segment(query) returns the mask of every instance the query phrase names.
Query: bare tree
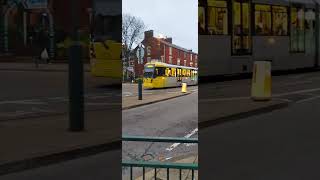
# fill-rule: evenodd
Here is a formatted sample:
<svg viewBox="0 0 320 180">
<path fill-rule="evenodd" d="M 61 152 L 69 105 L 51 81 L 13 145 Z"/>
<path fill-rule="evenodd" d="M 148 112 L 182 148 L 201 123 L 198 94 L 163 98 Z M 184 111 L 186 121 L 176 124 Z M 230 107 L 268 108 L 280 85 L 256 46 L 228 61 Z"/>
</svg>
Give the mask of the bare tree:
<svg viewBox="0 0 320 180">
<path fill-rule="evenodd" d="M 132 53 L 133 49 L 133 46 L 138 44 L 143 38 L 143 34 L 146 28 L 146 27 L 143 21 L 139 18 L 129 14 L 125 14 L 123 15 L 122 24 L 122 35 L 123 53 L 125 64 L 128 65 L 128 61 L 131 53 Z"/>
</svg>

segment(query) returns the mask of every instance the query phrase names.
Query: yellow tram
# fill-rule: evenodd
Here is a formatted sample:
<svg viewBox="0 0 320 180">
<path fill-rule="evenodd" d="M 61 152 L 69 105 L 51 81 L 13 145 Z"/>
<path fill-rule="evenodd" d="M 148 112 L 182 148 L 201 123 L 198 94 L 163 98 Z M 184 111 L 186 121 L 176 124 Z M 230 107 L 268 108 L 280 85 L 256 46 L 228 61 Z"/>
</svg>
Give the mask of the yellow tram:
<svg viewBox="0 0 320 180">
<path fill-rule="evenodd" d="M 106 41 L 95 42 L 91 42 L 90 47 L 90 59 L 91 73 L 94 77 L 99 78 L 104 78 L 121 79 L 122 73 L 121 53 L 122 47 L 121 43 L 110 40 L 106 40 Z"/>
<path fill-rule="evenodd" d="M 187 85 L 197 85 L 198 83 L 198 68 L 182 66 L 173 65 L 160 62 L 153 62 L 149 63 L 146 63 L 144 67 L 143 80 L 143 85 L 145 89 L 154 88 L 177 87 L 182 85 L 182 83 L 187 83 Z"/>
</svg>

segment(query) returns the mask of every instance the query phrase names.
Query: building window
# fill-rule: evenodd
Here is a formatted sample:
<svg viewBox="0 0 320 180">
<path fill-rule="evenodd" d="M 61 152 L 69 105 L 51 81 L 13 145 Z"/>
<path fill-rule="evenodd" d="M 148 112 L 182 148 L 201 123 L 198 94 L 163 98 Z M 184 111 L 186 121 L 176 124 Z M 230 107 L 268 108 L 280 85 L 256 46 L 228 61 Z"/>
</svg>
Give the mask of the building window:
<svg viewBox="0 0 320 180">
<path fill-rule="evenodd" d="M 164 56 L 161 56 L 161 62 L 164 62 Z"/>
<path fill-rule="evenodd" d="M 172 56 L 169 56 L 169 64 L 172 64 Z"/>
<path fill-rule="evenodd" d="M 271 33 L 271 6 L 267 5 L 255 5 L 255 34 L 258 35 L 270 35 Z"/>
<path fill-rule="evenodd" d="M 187 63 L 186 62 L 188 61 L 184 60 L 184 65 L 185 67 Z"/>
<path fill-rule="evenodd" d="M 180 59 L 178 57 L 177 61 L 177 65 L 180 65 Z"/>
<path fill-rule="evenodd" d="M 292 52 L 304 52 L 305 50 L 305 15 L 304 8 L 302 7 L 297 7 L 291 7 L 291 26 L 290 43 L 290 47 Z"/>
<path fill-rule="evenodd" d="M 172 47 L 169 47 L 169 55 L 172 55 Z"/>
<path fill-rule="evenodd" d="M 185 51 L 184 54 L 184 60 L 187 56 L 186 52 Z"/>
<path fill-rule="evenodd" d="M 277 6 L 272 6 L 272 30 L 274 35 L 281 35 L 285 36 L 288 35 L 288 16 L 287 7 Z"/>
<path fill-rule="evenodd" d="M 194 66 L 193 65 L 193 62 L 190 62 L 190 67 Z"/>
<path fill-rule="evenodd" d="M 305 48 L 306 54 L 310 54 L 311 55 L 315 53 L 315 18 L 315 11 L 312 9 L 307 9 L 305 15 Z"/>
<path fill-rule="evenodd" d="M 190 61 L 193 61 L 193 56 L 194 55 L 190 54 Z"/>
<path fill-rule="evenodd" d="M 227 35 L 228 33 L 228 17 L 227 2 L 223 0 L 208 0 L 208 32 L 211 34 L 223 35 Z"/>
<path fill-rule="evenodd" d="M 149 46 L 147 46 L 147 54 L 148 56 L 151 55 L 151 47 Z"/>
<path fill-rule="evenodd" d="M 251 54 L 251 47 L 252 45 L 251 40 L 250 11 L 250 5 L 248 0 L 233 0 L 233 26 L 232 47 L 232 53 L 235 55 L 242 55 Z"/>
</svg>

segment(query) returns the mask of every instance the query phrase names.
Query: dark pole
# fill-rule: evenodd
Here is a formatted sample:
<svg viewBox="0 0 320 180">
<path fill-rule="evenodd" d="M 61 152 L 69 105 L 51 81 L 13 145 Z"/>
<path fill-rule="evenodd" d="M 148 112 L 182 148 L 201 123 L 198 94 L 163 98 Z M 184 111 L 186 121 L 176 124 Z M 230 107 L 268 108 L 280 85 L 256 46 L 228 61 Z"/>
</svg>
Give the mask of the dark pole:
<svg viewBox="0 0 320 180">
<path fill-rule="evenodd" d="M 84 130 L 84 97 L 83 93 L 84 89 L 83 80 L 83 67 L 81 53 L 81 46 L 79 40 L 79 26 L 78 22 L 79 16 L 79 9 L 77 0 L 71 0 L 71 12 L 73 32 L 72 39 L 73 42 L 70 48 L 69 69 L 69 126 L 69 131 L 80 131 Z"/>
<path fill-rule="evenodd" d="M 142 81 L 143 75 L 140 75 L 140 77 L 138 81 L 138 100 L 142 100 Z M 141 47 L 142 49 L 141 45 L 137 50 L 139 52 L 139 56 L 138 58 L 139 64 L 143 64 L 143 57 L 141 57 Z"/>
</svg>

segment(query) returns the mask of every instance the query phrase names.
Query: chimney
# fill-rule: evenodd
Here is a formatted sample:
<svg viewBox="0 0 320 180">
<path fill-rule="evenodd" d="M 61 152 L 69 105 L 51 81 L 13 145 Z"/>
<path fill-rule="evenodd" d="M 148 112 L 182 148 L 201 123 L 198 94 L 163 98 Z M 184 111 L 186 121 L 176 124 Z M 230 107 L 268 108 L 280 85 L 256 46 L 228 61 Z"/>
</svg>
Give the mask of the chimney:
<svg viewBox="0 0 320 180">
<path fill-rule="evenodd" d="M 145 31 L 144 35 L 145 33 L 145 39 L 147 39 L 153 37 L 153 30 L 148 30 L 150 31 Z"/>
<path fill-rule="evenodd" d="M 166 38 L 165 41 L 171 43 L 172 45 L 172 37 L 168 38 Z"/>
</svg>

